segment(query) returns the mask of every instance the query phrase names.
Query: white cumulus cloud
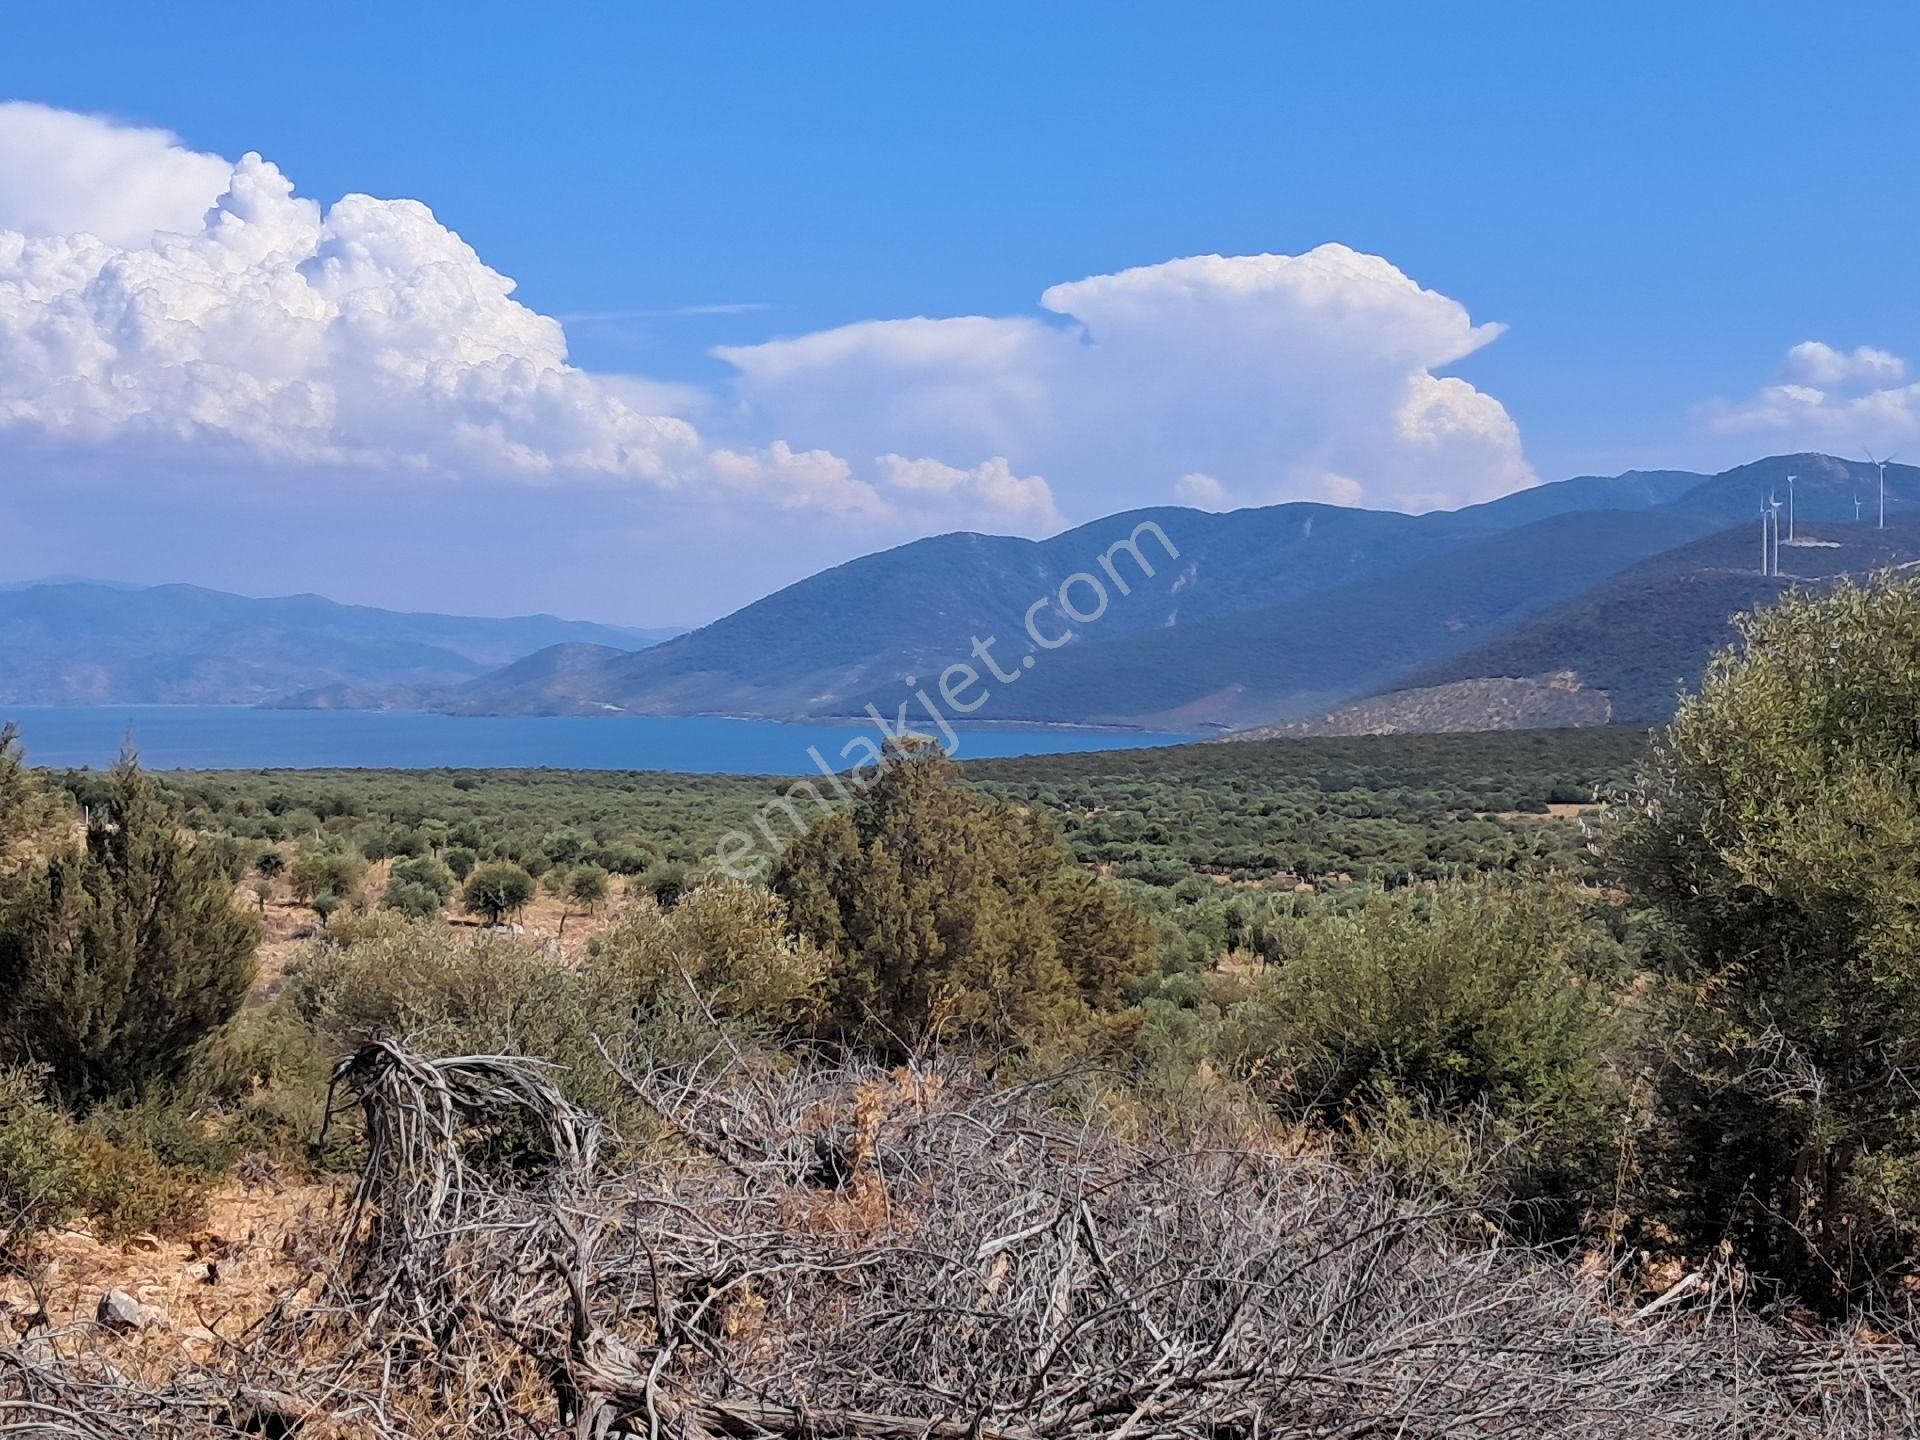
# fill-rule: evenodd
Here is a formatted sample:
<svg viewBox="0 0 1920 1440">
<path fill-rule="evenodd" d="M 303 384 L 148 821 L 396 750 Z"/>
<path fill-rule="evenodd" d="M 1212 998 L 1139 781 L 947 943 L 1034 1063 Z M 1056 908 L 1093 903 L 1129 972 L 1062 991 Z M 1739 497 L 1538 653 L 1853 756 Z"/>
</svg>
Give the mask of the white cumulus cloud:
<svg viewBox="0 0 1920 1440">
<path fill-rule="evenodd" d="M 1907 368 L 1901 357 L 1881 349 L 1862 345 L 1850 351 L 1841 350 L 1819 341 L 1805 341 L 1790 347 L 1783 370 L 1790 381 L 1817 386 L 1852 384 L 1883 386 L 1904 380 Z"/>
<path fill-rule="evenodd" d="M 1257 503 L 1288 498 L 1327 498 L 1329 474 L 1352 482 L 1332 492 L 1347 501 L 1362 488 L 1373 503 L 1419 508 L 1487 499 L 1534 482 L 1516 426 L 1499 402 L 1456 377 L 1435 374 L 1497 338 L 1502 327 L 1475 323 L 1458 301 L 1421 287 L 1385 259 L 1325 244 L 1307 254 L 1188 258 L 1052 286 L 1039 299 L 1045 315 L 873 321 L 756 345 L 720 347 L 715 353 L 735 366 L 746 413 L 776 432 L 844 453 L 923 453 L 963 468 L 993 455 L 1047 476 L 1056 490 L 1094 511 L 1176 495 L 1218 505 L 1229 494 Z M 1180 478 L 1199 474 L 1214 482 L 1197 492 Z"/>
<path fill-rule="evenodd" d="M 1910 368 L 1902 356 L 1866 345 L 1848 351 L 1814 340 L 1791 346 L 1783 360 L 1779 380 L 1741 401 L 1711 401 L 1699 410 L 1709 427 L 1725 434 L 1766 436 L 1770 444 L 1787 447 L 1852 449 L 1861 446 L 1881 451 L 1920 439 L 1920 384 L 1909 380 Z"/>
<path fill-rule="evenodd" d="M 1514 422 L 1498 401 L 1444 371 L 1501 333 L 1380 258 L 1330 244 L 1301 255 L 1201 256 L 1086 278 L 1047 288 L 1032 315 L 882 320 L 717 351 L 737 372 L 730 392 L 589 371 L 571 362 L 563 323 L 520 302 L 514 286 L 420 201 L 351 194 L 323 207 L 257 153 L 233 161 L 194 151 L 166 131 L 22 103 L 0 104 L 0 450 L 53 464 L 85 454 L 142 481 L 224 458 L 305 475 L 316 470 L 602 487 L 820 513 L 895 532 L 974 527 L 1042 534 L 1126 506 L 1180 498 L 1214 507 L 1303 497 L 1419 509 L 1485 499 L 1533 482 Z M 1804 368 L 1880 376 L 1890 355 L 1821 351 Z"/>
<path fill-rule="evenodd" d="M 563 326 L 513 299 L 514 286 L 419 202 L 348 195 L 324 210 L 258 154 L 231 163 L 185 150 L 171 136 L 32 106 L 0 107 L 0 430 L 55 443 L 134 446 L 143 456 L 225 449 L 300 465 L 531 479 L 595 480 L 672 490 L 754 491 L 782 507 L 809 506 L 846 514 L 887 515 L 889 504 L 839 458 L 778 444 L 718 449 L 660 402 L 681 399 L 671 388 L 589 373 L 569 364 Z M 65 182 L 41 190 L 24 158 L 42 143 L 76 162 Z"/>
<path fill-rule="evenodd" d="M 897 454 L 880 455 L 876 463 L 885 484 L 903 494 L 965 500 L 981 513 L 1017 527 L 1045 532 L 1060 529 L 1066 523 L 1056 507 L 1048 482 L 1041 476 L 1019 477 L 1004 457 L 995 457 L 965 470 L 930 458 L 911 459 Z"/>
<path fill-rule="evenodd" d="M 157 230 L 188 231 L 198 228 L 201 217 L 225 189 L 232 165 L 216 156 L 191 151 L 165 130 L 123 125 L 30 102 L 0 102 L 0 226 L 34 236 L 89 234 L 112 245 L 141 244 Z"/>
<path fill-rule="evenodd" d="M 1174 497 L 1183 504 L 1209 511 L 1224 511 L 1236 507 L 1234 497 L 1217 478 L 1204 472 L 1195 471 L 1179 476 L 1174 485 Z"/>
</svg>

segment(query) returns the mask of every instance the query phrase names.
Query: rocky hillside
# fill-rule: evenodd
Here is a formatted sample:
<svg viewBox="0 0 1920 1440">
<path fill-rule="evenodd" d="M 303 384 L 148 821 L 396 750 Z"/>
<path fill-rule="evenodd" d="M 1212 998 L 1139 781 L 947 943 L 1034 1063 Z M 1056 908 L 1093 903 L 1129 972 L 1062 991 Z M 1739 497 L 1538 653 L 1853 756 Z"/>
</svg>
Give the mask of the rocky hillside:
<svg viewBox="0 0 1920 1440">
<path fill-rule="evenodd" d="M 1235 732 L 1230 740 L 1258 740 L 1310 736 L 1346 736 L 1579 727 L 1607 724 L 1613 715 L 1607 694 L 1584 685 L 1571 671 L 1564 671 L 1543 677 L 1469 679 L 1371 697 L 1320 716 Z"/>
</svg>

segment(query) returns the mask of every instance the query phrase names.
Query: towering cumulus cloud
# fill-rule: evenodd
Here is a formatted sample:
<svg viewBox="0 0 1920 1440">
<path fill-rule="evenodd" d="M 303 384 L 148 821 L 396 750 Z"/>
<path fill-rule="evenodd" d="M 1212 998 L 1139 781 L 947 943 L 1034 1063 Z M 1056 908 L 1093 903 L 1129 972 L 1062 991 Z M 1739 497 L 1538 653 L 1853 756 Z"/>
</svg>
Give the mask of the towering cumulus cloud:
<svg viewBox="0 0 1920 1440">
<path fill-rule="evenodd" d="M 255 153 L 234 162 L 188 150 L 169 134 L 25 104 L 0 105 L 0 443 L 18 455 L 137 457 L 144 474 L 217 471 L 221 456 L 307 473 L 320 470 L 752 499 L 759 508 L 814 510 L 894 532 L 970 526 L 1040 533 L 1129 504 L 1185 496 L 1212 505 L 1301 497 L 1416 508 L 1482 498 L 1531 482 L 1514 424 L 1498 402 L 1440 371 L 1500 333 L 1380 259 L 1330 244 L 1305 255 L 1191 258 L 1053 286 L 1030 316 L 884 320 L 717 352 L 736 368 L 735 393 L 672 403 L 677 388 L 573 365 L 561 324 L 516 300 L 513 285 L 420 202 L 349 195 L 323 209 Z M 722 416 L 719 438 L 697 431 L 688 412 Z"/>
<path fill-rule="evenodd" d="M 348 195 L 324 212 L 257 154 L 231 165 L 183 150 L 163 135 L 16 104 L 0 112 L 0 165 L 10 177 L 0 198 L 0 426 L 64 442 L 131 442 L 144 454 L 225 449 L 310 466 L 636 483 L 666 489 L 702 482 L 763 493 L 777 503 L 870 513 L 885 505 L 842 461 L 776 446 L 754 451 L 711 451 L 685 420 L 642 412 L 622 398 L 623 386 L 569 366 L 562 326 L 512 299 L 513 286 L 419 202 Z M 39 200 L 19 181 L 21 148 L 50 133 L 84 174 L 147 180 L 111 194 L 78 193 Z"/>
<path fill-rule="evenodd" d="M 1384 259 L 1328 244 L 1301 256 L 1194 257 L 1056 285 L 1041 295 L 1042 317 L 883 320 L 719 353 L 739 369 L 744 395 L 766 425 L 850 453 L 1002 454 L 1082 493 L 1240 503 L 1300 497 L 1418 509 L 1484 499 L 1533 482 L 1515 425 L 1500 403 L 1459 379 L 1434 374 L 1498 337 L 1500 326 L 1475 325 L 1459 303 L 1419 286 Z"/>
</svg>

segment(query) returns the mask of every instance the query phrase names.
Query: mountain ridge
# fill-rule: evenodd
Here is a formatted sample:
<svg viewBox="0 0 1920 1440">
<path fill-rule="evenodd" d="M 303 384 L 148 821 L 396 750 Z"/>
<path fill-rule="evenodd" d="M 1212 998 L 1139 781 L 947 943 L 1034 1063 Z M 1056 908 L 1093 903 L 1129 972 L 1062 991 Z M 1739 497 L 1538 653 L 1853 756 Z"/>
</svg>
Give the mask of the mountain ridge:
<svg viewBox="0 0 1920 1440">
<path fill-rule="evenodd" d="M 1519 724 L 1544 713 L 1637 722 L 1671 705 L 1671 668 L 1724 641 L 1728 614 L 1779 593 L 1758 568 L 1758 509 L 1772 497 L 1790 505 L 1807 545 L 1783 549 L 1790 562 L 1830 546 L 1843 570 L 1904 560 L 1920 469 L 1889 465 L 1890 532 L 1852 516 L 1877 511 L 1877 472 L 1861 463 L 1805 452 L 1763 458 L 1716 474 L 1650 469 L 1551 482 L 1475 506 L 1416 515 L 1298 502 L 1218 513 L 1165 505 L 1115 514 L 1039 540 L 962 531 L 909 541 L 812 575 L 688 633 L 645 631 L 539 616 L 487 619 L 349 606 L 308 594 L 255 600 L 184 584 L 131 590 L 83 581 L 0 590 L 0 701 L 257 703 L 297 708 L 430 709 L 454 714 L 715 715 L 816 722 L 888 714 L 953 680 L 985 708 L 948 704 L 975 722 L 1230 731 L 1263 726 L 1402 724 Z M 1659 643 L 1612 645 L 1594 637 L 1644 630 Z"/>
<path fill-rule="evenodd" d="M 888 714 L 910 693 L 906 678 L 931 679 L 957 663 L 982 671 L 970 645 L 993 635 L 1005 663 L 1027 653 L 1034 663 L 994 689 L 991 707 L 973 718 L 1008 722 L 1228 730 L 1300 719 L 1408 683 L 1405 678 L 1482 644 L 1657 554 L 1739 525 L 1794 476 L 1797 504 L 1810 521 L 1849 515 L 1871 472 L 1859 464 L 1810 453 L 1767 457 L 1717 474 L 1649 469 L 1551 482 L 1461 510 L 1413 516 L 1300 502 L 1215 514 L 1167 506 L 1120 513 L 1038 542 L 965 533 L 928 538 L 855 560 L 795 584 L 649 652 L 569 668 L 565 688 L 493 675 L 443 693 L 435 706 L 456 713 L 727 714 L 791 721 L 860 717 L 869 704 Z M 1114 594 L 1097 624 L 1069 626 L 1053 602 L 1040 611 L 1049 635 L 1074 628 L 1073 643 L 1054 651 L 1026 641 L 1019 617 L 1077 569 L 1099 574 L 1095 558 L 1148 523 L 1160 527 L 1178 554 L 1123 596 Z M 1903 505 L 1920 497 L 1920 470 L 1889 467 L 1889 492 Z"/>
<path fill-rule="evenodd" d="M 257 704 L 327 687 L 366 694 L 400 690 L 426 697 L 442 686 L 483 675 L 555 643 L 584 639 L 637 649 L 675 634 L 536 615 L 496 618 L 395 611 L 337 602 L 312 594 L 257 598 L 182 583 L 126 588 L 92 581 L 62 581 L 0 590 L 0 704 L 172 703 Z"/>
<path fill-rule="evenodd" d="M 1218 716 L 1204 713 L 1210 688 L 1202 683 L 1133 704 L 1085 703 L 1071 682 L 1041 678 L 1058 668 L 1071 675 L 1112 662 L 1125 671 L 1130 649 L 1152 654 L 1156 632 L 1215 622 L 1230 633 L 1241 615 L 1426 565 L 1514 529 L 1550 522 L 1576 508 L 1601 515 L 1648 509 L 1669 502 L 1703 478 L 1677 470 L 1553 482 L 1463 510 L 1411 515 L 1302 502 L 1216 513 L 1166 506 L 1123 512 L 1040 541 L 962 533 L 922 539 L 825 570 L 651 651 L 607 661 L 596 686 L 577 673 L 564 693 L 493 676 L 443 694 L 435 707 L 459 713 L 731 714 L 784 720 L 839 718 L 897 704 L 903 680 L 970 660 L 974 638 L 1017 642 L 1026 607 L 1079 570 L 1099 572 L 1095 560 L 1145 525 L 1158 525 L 1178 555 L 1163 558 L 1152 578 L 1111 603 L 1096 627 L 1084 627 L 1085 655 L 1049 655 L 1039 683 L 1004 692 L 991 717 L 1011 722 L 1140 724 L 1225 723 L 1240 717 L 1229 702 Z M 1344 691 L 1385 678 L 1399 660 L 1385 660 L 1372 671 L 1340 680 Z M 1698 531 L 1695 519 L 1673 532 L 1675 540 Z"/>
</svg>

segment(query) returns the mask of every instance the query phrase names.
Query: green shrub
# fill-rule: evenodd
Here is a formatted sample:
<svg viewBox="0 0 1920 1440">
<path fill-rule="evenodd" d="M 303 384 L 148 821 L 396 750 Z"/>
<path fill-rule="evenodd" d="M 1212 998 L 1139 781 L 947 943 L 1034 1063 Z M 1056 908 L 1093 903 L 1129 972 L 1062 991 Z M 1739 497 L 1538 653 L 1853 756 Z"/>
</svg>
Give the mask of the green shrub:
<svg viewBox="0 0 1920 1440">
<path fill-rule="evenodd" d="M 1375 895 L 1350 915 L 1318 914 L 1278 921 L 1272 938 L 1280 959 L 1225 1016 L 1224 1053 L 1285 1111 L 1315 1120 L 1333 1133 L 1373 1130 L 1390 1121 L 1426 1150 L 1438 1139 L 1422 1127 L 1428 1119 L 1475 1125 L 1503 1155 L 1498 1169 L 1511 1194 L 1571 1196 L 1613 1174 L 1610 1145 L 1620 1139 L 1626 1097 L 1608 1069 L 1617 974 L 1612 948 L 1569 887 L 1454 882 L 1433 891 Z"/>
<path fill-rule="evenodd" d="M 595 865 L 583 865 L 574 870 L 569 877 L 565 892 L 569 901 L 592 912 L 607 900 L 610 890 L 608 873 Z"/>
<path fill-rule="evenodd" d="M 204 825 L 194 825 L 195 829 L 203 832 L 196 843 L 203 846 L 231 883 L 237 883 L 254 867 L 258 846 L 227 833 L 206 834 Z"/>
<path fill-rule="evenodd" d="M 13 1052 L 46 1063 L 58 1093 L 84 1104 L 162 1084 L 181 1075 L 210 1036 L 236 1013 L 252 985 L 259 922 L 237 907 L 222 862 L 183 833 L 145 775 L 125 756 L 92 809 L 84 850 L 63 850 L 17 877 L 0 915 L 0 1022 Z"/>
<path fill-rule="evenodd" d="M 83 1123 L 85 1133 L 123 1152 L 150 1158 L 160 1167 L 205 1182 L 225 1176 L 236 1156 L 221 1130 L 217 1110 L 203 1102 L 204 1092 L 190 1081 L 166 1093 L 133 1100 L 110 1101 L 90 1110 Z"/>
<path fill-rule="evenodd" d="M 662 862 L 646 869 L 639 882 L 640 888 L 646 893 L 651 895 L 661 908 L 670 908 L 676 904 L 690 884 L 687 866 L 677 862 Z"/>
<path fill-rule="evenodd" d="M 210 1114 L 218 1144 L 226 1156 L 258 1155 L 298 1173 L 351 1170 L 358 1162 L 351 1148 L 358 1120 L 349 1113 L 326 1125 L 325 1104 L 330 1071 L 342 1048 L 302 1020 L 284 994 L 267 1008 L 247 1010 L 213 1041 L 174 1099 L 175 1104 L 204 1107 Z M 328 1131 L 324 1148 L 318 1146 L 323 1128 Z"/>
<path fill-rule="evenodd" d="M 0 1259 L 25 1244 L 39 1231 L 64 1219 L 78 1204 L 81 1182 L 76 1134 L 69 1120 L 44 1099 L 45 1072 L 16 1066 L 0 1067 Z"/>
<path fill-rule="evenodd" d="M 467 878 L 477 862 L 478 857 L 474 849 L 463 845 L 455 845 L 445 848 L 441 859 L 458 882 Z"/>
<path fill-rule="evenodd" d="M 428 855 L 399 860 L 392 865 L 381 901 L 382 906 L 419 919 L 438 915 L 454 891 L 455 883 L 452 873 L 445 865 Z"/>
<path fill-rule="evenodd" d="M 337 901 L 350 901 L 359 891 L 365 879 L 367 868 L 366 862 L 357 852 L 341 850 L 306 850 L 298 856 L 288 871 L 289 884 L 295 898 L 309 902 L 323 894 L 331 894 Z"/>
<path fill-rule="evenodd" d="M 39 1231 L 84 1213 L 106 1239 L 122 1239 L 142 1233 L 179 1237 L 204 1224 L 207 1186 L 228 1169 L 229 1153 L 183 1104 L 145 1102 L 128 1106 L 101 1105 L 78 1125 L 43 1097 L 44 1072 L 18 1068 L 0 1069 L 0 1256 L 20 1249 Z"/>
<path fill-rule="evenodd" d="M 398 860 L 389 871 L 389 882 L 418 885 L 431 891 L 444 902 L 452 896 L 456 883 L 453 873 L 446 865 L 430 856 L 425 855 Z"/>
<path fill-rule="evenodd" d="M 378 925 L 361 926 L 350 941 L 313 945 L 290 969 L 287 996 L 294 1012 L 332 1053 L 344 1053 L 376 1034 L 394 1035 L 437 1053 L 516 1053 L 545 1059 L 560 1067 L 564 1087 L 579 1101 L 601 1113 L 615 1113 L 625 1093 L 597 1054 L 595 1035 L 617 1042 L 629 1026 L 630 1000 L 607 991 L 594 977 L 555 965 L 536 946 L 502 931 L 460 932 L 429 922 L 403 923 L 389 912 Z"/>
<path fill-rule="evenodd" d="M 413 883 L 390 881 L 385 890 L 382 900 L 383 907 L 416 918 L 428 918 L 439 915 L 443 907 L 443 900 L 435 891 L 423 885 Z"/>
<path fill-rule="evenodd" d="M 1697 1246 L 1731 1239 L 1747 1262 L 1795 1280 L 1807 1296 L 1835 1301 L 1910 1274 L 1920 1243 L 1920 1130 L 1914 1119 L 1913 1085 L 1920 1072 L 1920 648 L 1920 584 L 1884 576 L 1863 587 L 1844 583 L 1822 598 L 1800 592 L 1739 622 L 1742 643 L 1716 657 L 1703 684 L 1657 741 L 1633 791 L 1614 810 L 1607 851 L 1622 881 L 1665 922 L 1664 967 L 1670 1034 L 1658 1053 L 1664 1165 L 1675 1194 L 1670 1219 Z"/>
<path fill-rule="evenodd" d="M 810 1019 L 826 979 L 827 959 L 810 941 L 788 934 L 786 907 L 777 895 L 757 886 L 719 881 L 688 891 L 670 911 L 645 902 L 629 908 L 616 924 L 596 937 L 588 969 L 614 992 L 648 1011 L 690 1009 L 775 1030 L 789 1029 Z"/>
<path fill-rule="evenodd" d="M 647 870 L 655 858 L 648 852 L 635 845 L 615 843 L 601 846 L 592 853 L 592 861 L 612 873 L 628 876 L 638 875 Z"/>
<path fill-rule="evenodd" d="M 80 1132 L 76 1153 L 79 1179 L 77 1206 L 91 1216 L 104 1239 L 124 1239 L 147 1232 L 165 1238 L 181 1238 L 205 1226 L 207 1211 L 208 1176 L 190 1167 L 168 1164 L 144 1144 L 119 1142 L 89 1127 Z"/>
<path fill-rule="evenodd" d="M 58 811 L 57 799 L 28 767 L 15 724 L 10 721 L 0 728 L 0 876 L 11 872 L 31 842 L 45 837 L 46 830 Z"/>
<path fill-rule="evenodd" d="M 829 1017 L 836 1032 L 896 1050 L 939 1030 L 1000 1043 L 1072 1027 L 1092 1009 L 1112 1003 L 1128 979 L 1146 968 L 1149 930 L 1136 909 L 1077 868 L 1045 815 L 993 801 L 960 782 L 957 768 L 936 746 L 890 746 L 887 763 L 851 808 L 821 817 L 784 852 L 773 881 L 790 905 L 793 924 L 834 958 Z"/>
<path fill-rule="evenodd" d="M 586 849 L 586 842 L 577 830 L 570 827 L 564 827 L 550 833 L 542 843 L 542 850 L 547 859 L 555 866 L 566 867 L 576 864 L 582 859 Z"/>
</svg>

